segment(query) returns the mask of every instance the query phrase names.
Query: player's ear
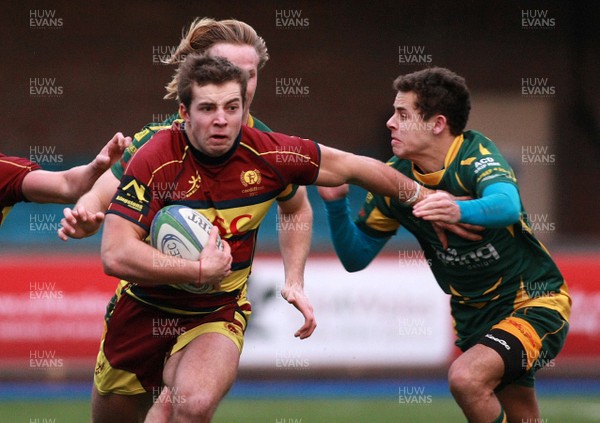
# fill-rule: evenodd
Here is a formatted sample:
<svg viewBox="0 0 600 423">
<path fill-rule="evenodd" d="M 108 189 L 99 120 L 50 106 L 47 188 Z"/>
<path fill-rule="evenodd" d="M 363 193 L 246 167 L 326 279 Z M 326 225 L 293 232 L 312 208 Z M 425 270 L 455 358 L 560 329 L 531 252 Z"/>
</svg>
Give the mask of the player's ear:
<svg viewBox="0 0 600 423">
<path fill-rule="evenodd" d="M 437 115 L 433 117 L 433 121 L 434 125 L 433 124 L 432 132 L 434 135 L 438 135 L 442 133 L 446 127 L 447 125 L 447 120 L 445 116 L 441 115 Z"/>
<path fill-rule="evenodd" d="M 190 121 L 190 117 L 186 107 L 183 103 L 180 103 L 179 106 L 179 115 L 183 118 L 185 122 L 189 122 Z"/>
</svg>

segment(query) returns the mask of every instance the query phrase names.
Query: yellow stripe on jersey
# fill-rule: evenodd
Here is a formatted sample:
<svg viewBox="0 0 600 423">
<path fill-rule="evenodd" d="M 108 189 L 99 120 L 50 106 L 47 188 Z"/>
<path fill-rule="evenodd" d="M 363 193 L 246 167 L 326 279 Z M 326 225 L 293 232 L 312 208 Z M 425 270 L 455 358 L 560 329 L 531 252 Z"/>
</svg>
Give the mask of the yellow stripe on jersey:
<svg viewBox="0 0 600 423">
<path fill-rule="evenodd" d="M 444 167 L 447 168 L 449 167 L 456 157 L 464 141 L 464 135 L 461 134 L 455 138 L 446 155 L 444 163 Z"/>
<path fill-rule="evenodd" d="M 33 166 L 29 165 L 24 165 L 13 162 L 0 159 L 0 163 L 2 163 L 10 165 L 18 168 L 31 170 Z"/>
<path fill-rule="evenodd" d="M 533 231 L 532 230 L 526 223 L 523 217 L 521 217 L 520 221 L 522 225 L 522 228 L 528 233 L 532 235 L 533 235 Z M 534 240 L 542 249 L 549 257 L 550 255 L 549 251 L 545 246 L 545 245 L 540 242 L 537 238 L 534 238 Z"/>
<path fill-rule="evenodd" d="M 293 184 L 290 184 L 278 195 L 277 199 L 284 198 L 285 198 L 291 194 L 295 188 Z"/>
<path fill-rule="evenodd" d="M 313 161 L 312 161 L 310 156 L 303 154 L 291 151 L 286 151 L 280 150 L 260 152 L 255 149 L 249 145 L 243 142 L 240 143 L 240 144 L 251 151 L 258 156 L 273 154 L 286 155 L 290 155 L 299 157 L 309 162 L 316 167 L 319 167 L 319 165 Z"/>
<path fill-rule="evenodd" d="M 445 169 L 440 170 L 432 173 L 424 174 L 421 173 L 416 170 L 414 162 L 410 164 L 412 164 L 412 171 L 415 178 L 417 180 L 423 184 L 427 185 L 434 186 L 438 185 L 442 179 L 445 173 Z"/>
<path fill-rule="evenodd" d="M 513 238 L 515 237 L 514 226 L 515 225 L 510 225 L 506 227 L 507 230 Z"/>
<path fill-rule="evenodd" d="M 5 219 L 9 213 L 12 209 L 12 206 L 8 206 L 10 207 L 4 207 L 4 208 L 0 210 L 1 217 L 0 218 L 0 223 L 3 223 Z"/>
<path fill-rule="evenodd" d="M 172 164 L 180 164 L 184 161 L 187 151 L 188 147 L 186 145 L 185 150 L 185 152 L 181 159 L 174 160 L 160 164 L 162 165 L 152 171 L 152 175 L 149 181 L 148 182 L 148 186 L 152 183 L 156 173 L 162 169 L 163 168 Z"/>
<path fill-rule="evenodd" d="M 146 136 L 150 131 L 150 129 L 148 128 L 144 128 L 143 130 L 135 134 L 134 137 L 135 140 L 140 140 Z"/>
<path fill-rule="evenodd" d="M 481 154 L 484 155 L 490 155 L 491 153 L 490 151 L 481 144 L 479 144 L 479 149 Z"/>
<path fill-rule="evenodd" d="M 215 222 L 221 228 L 226 231 L 220 235 L 226 238 L 230 236 L 254 230 L 258 228 L 263 218 L 267 213 L 275 199 L 257 204 L 233 208 L 216 210 L 215 208 L 203 209 L 195 209 L 207 217 L 211 222 Z"/>
<path fill-rule="evenodd" d="M 420 182 L 427 185 L 434 186 L 438 185 L 441 181 L 445 173 L 445 171 L 455 159 L 464 141 L 464 136 L 461 134 L 455 138 L 446 155 L 444 162 L 444 168 L 438 171 L 426 174 L 422 174 L 415 169 L 414 161 L 412 164 L 412 172 L 415 178 Z"/>
<path fill-rule="evenodd" d="M 386 216 L 376 207 L 371 211 L 365 223 L 370 228 L 378 231 L 385 232 L 391 232 L 396 230 L 401 226 L 398 220 L 390 218 Z M 386 201 L 389 201 L 389 198 L 386 198 Z"/>
<path fill-rule="evenodd" d="M 482 295 L 485 295 L 490 293 L 498 288 L 502 281 L 502 277 L 500 277 L 496 283 L 491 287 L 488 290 L 484 291 Z"/>
<path fill-rule="evenodd" d="M 467 305 L 474 308 L 480 309 L 489 304 L 489 302 L 495 301 L 500 298 L 500 294 L 495 295 L 494 297 L 487 301 L 479 302 L 471 302 L 472 298 L 464 296 L 458 291 L 450 284 L 449 285 L 450 291 L 452 296 L 456 298 L 460 304 Z M 503 278 L 500 278 L 492 287 L 485 291 L 482 295 L 488 294 L 496 289 L 500 284 Z"/>
<path fill-rule="evenodd" d="M 239 298 L 246 298 L 247 292 L 247 286 L 246 282 L 251 271 L 251 267 L 246 268 L 234 271 L 222 281 L 218 290 L 212 290 L 206 293 L 202 294 L 203 296 L 225 292 L 232 292 L 240 288 Z M 152 301 L 148 301 L 136 295 L 130 288 L 126 294 L 140 302 L 167 312 L 184 315 L 194 315 L 205 314 L 214 312 L 216 311 L 212 308 L 208 311 L 188 311 L 175 307 L 171 307 Z M 121 289 L 131 283 L 121 279 L 119 287 Z M 197 295 L 190 293 L 189 296 Z"/>
</svg>

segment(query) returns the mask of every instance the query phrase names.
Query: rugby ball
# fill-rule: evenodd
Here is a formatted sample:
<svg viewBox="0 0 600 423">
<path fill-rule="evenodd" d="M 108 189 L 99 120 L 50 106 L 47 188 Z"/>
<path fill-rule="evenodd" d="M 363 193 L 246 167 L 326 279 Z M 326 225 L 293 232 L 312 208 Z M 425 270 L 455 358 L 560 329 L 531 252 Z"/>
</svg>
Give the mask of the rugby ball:
<svg viewBox="0 0 600 423">
<path fill-rule="evenodd" d="M 155 216 L 150 227 L 150 242 L 152 246 L 165 254 L 189 260 L 197 261 L 203 248 L 208 242 L 213 225 L 204 215 L 189 207 L 178 205 L 173 205 L 162 208 Z M 212 285 L 198 286 L 190 284 L 177 284 L 176 287 L 195 293 L 205 293 L 212 289 Z M 218 249 L 223 250 L 223 245 L 219 236 L 217 242 Z"/>
</svg>

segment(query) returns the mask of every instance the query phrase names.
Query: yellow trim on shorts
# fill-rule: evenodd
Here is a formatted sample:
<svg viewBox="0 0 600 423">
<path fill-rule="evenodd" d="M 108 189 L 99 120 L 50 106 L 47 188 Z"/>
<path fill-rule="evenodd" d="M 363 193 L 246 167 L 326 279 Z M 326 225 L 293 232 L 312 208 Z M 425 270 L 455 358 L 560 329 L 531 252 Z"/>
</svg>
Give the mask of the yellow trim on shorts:
<svg viewBox="0 0 600 423">
<path fill-rule="evenodd" d="M 185 332 L 178 336 L 177 341 L 171 350 L 170 355 L 171 356 L 184 348 L 195 339 L 200 336 L 207 333 L 218 333 L 223 335 L 230 339 L 237 347 L 240 353 L 242 352 L 244 341 L 244 334 L 246 326 L 246 319 L 243 318 L 240 313 L 236 311 L 235 314 L 235 320 L 240 323 L 241 327 L 232 322 L 220 321 L 206 323 L 195 327 L 190 330 Z"/>
<path fill-rule="evenodd" d="M 146 393 L 146 391 L 143 387 L 134 373 L 123 370 L 112 368 L 103 351 L 103 341 L 100 350 L 98 354 L 94 374 L 94 385 L 99 394 L 104 395 L 112 394 L 129 395 L 134 395 Z"/>
<path fill-rule="evenodd" d="M 568 322 L 570 317 L 571 307 L 572 302 L 569 294 L 567 285 L 564 282 L 559 292 L 550 295 L 546 295 L 535 298 L 530 298 L 525 291 L 523 282 L 521 282 L 521 287 L 517 293 L 514 305 L 515 310 L 527 307 L 540 307 L 555 310 Z"/>
<path fill-rule="evenodd" d="M 516 317 L 508 317 L 492 327 L 492 329 L 500 329 L 509 333 L 516 337 L 522 345 L 526 353 L 527 361 L 527 370 L 530 370 L 538 358 L 542 347 L 542 341 L 536 331 L 530 323 L 523 319 Z"/>
</svg>

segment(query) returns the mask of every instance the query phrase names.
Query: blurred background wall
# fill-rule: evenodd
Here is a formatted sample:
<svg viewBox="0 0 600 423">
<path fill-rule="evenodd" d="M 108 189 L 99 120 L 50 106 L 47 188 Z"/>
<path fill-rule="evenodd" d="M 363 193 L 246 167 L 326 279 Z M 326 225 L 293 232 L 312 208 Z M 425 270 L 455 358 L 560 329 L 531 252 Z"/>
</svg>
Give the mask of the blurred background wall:
<svg viewBox="0 0 600 423">
<path fill-rule="evenodd" d="M 448 67 L 465 77 L 473 93 L 473 111 L 469 125 L 494 139 L 519 173 L 525 204 L 536 217 L 555 223 L 551 236 L 568 246 L 597 243 L 600 232 L 598 186 L 600 149 L 599 50 L 598 20 L 600 5 L 594 1 L 391 1 L 363 2 L 270 1 L 252 2 L 231 0 L 225 3 L 214 1 L 92 1 L 88 2 L 42 1 L 9 2 L 2 10 L 0 71 L 3 97 L 0 107 L 0 151 L 25 157 L 46 147 L 63 156 L 63 165 L 88 159 L 117 129 L 131 135 L 148 122 L 161 120 L 176 109 L 176 104 L 161 99 L 173 69 L 158 62 L 178 43 L 182 29 L 198 16 L 241 19 L 251 24 L 266 39 L 271 59 L 262 71 L 252 112 L 277 131 L 305 136 L 333 146 L 387 160 L 391 153 L 385 121 L 392 112 L 393 95 L 391 83 L 397 75 L 433 65 Z M 300 87 L 304 95 L 286 96 L 284 86 Z M 36 87 L 53 91 L 54 95 L 34 95 Z M 58 170 L 62 164 L 49 162 L 41 164 Z"/>
</svg>

